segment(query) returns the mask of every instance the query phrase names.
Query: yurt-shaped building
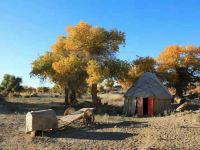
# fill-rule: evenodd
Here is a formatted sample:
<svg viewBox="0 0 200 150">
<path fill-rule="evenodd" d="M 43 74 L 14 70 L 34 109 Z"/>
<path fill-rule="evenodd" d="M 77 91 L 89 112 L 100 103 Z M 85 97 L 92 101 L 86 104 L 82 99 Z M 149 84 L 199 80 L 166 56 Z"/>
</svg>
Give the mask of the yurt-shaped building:
<svg viewBox="0 0 200 150">
<path fill-rule="evenodd" d="M 168 111 L 171 110 L 171 100 L 172 96 L 171 95 L 167 89 L 159 80 L 153 73 L 147 72 L 146 72 L 137 80 L 134 86 L 130 87 L 126 93 L 125 92 L 124 109 L 124 113 L 128 115 L 136 115 L 140 117 L 145 116 L 151 116 L 160 114 L 164 114 L 164 111 Z"/>
</svg>

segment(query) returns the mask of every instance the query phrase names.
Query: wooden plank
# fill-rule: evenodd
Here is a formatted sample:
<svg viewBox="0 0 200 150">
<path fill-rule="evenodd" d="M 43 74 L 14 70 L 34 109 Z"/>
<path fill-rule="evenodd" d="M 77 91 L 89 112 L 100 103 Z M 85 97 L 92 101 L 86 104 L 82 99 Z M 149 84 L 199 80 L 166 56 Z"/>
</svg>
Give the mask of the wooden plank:
<svg viewBox="0 0 200 150">
<path fill-rule="evenodd" d="M 94 108 L 83 108 L 77 111 L 72 114 L 64 116 L 59 119 L 59 128 L 67 125 L 73 122 L 82 118 L 83 118 L 84 114 L 85 111 L 90 110 L 94 110 Z"/>
<path fill-rule="evenodd" d="M 136 110 L 136 102 L 137 100 L 133 98 L 131 100 L 131 115 L 134 115 Z"/>
<path fill-rule="evenodd" d="M 84 112 L 87 110 L 94 110 L 94 108 L 83 108 L 77 111 Z"/>
<path fill-rule="evenodd" d="M 154 97 L 150 96 L 148 98 L 148 115 L 149 117 L 153 116 L 153 98 Z"/>
<path fill-rule="evenodd" d="M 82 113 L 78 114 L 68 115 L 60 118 L 60 120 L 66 123 L 70 123 L 76 120 L 81 118 L 82 116 L 83 118 L 84 113 Z"/>
<path fill-rule="evenodd" d="M 143 98 L 142 97 L 138 97 L 137 104 L 137 113 L 138 117 L 142 117 L 143 115 Z"/>
</svg>

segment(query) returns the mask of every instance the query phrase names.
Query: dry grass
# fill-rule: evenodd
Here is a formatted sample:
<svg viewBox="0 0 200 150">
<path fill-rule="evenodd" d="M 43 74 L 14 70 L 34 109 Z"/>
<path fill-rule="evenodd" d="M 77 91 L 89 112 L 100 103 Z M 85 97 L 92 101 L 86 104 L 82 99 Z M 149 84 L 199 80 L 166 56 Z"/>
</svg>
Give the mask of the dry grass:
<svg viewBox="0 0 200 150">
<path fill-rule="evenodd" d="M 123 99 L 123 95 L 121 94 L 113 94 L 110 93 L 106 94 L 101 94 L 99 95 L 102 99 L 106 101 L 106 100 L 109 101 L 122 101 Z"/>
<path fill-rule="evenodd" d="M 99 96 L 101 99 L 102 103 L 106 103 L 112 105 L 122 106 L 124 102 L 123 101 L 123 94 L 113 94 L 110 93 L 106 94 L 100 94 Z"/>
<path fill-rule="evenodd" d="M 98 122 L 107 122 L 107 123 L 115 121 L 126 121 L 123 116 L 118 116 L 120 115 L 115 116 L 111 116 L 107 114 L 103 114 L 105 115 L 97 115 L 95 116 L 95 120 Z"/>
</svg>

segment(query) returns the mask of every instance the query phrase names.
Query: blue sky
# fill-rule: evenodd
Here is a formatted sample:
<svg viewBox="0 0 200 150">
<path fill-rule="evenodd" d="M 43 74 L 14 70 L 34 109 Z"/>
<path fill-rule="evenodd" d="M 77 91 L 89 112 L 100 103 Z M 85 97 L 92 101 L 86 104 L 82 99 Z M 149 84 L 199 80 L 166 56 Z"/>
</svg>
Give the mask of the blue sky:
<svg viewBox="0 0 200 150">
<path fill-rule="evenodd" d="M 121 48 L 118 57 L 122 59 L 133 60 L 136 55 L 157 57 L 158 55 L 166 46 L 174 44 L 187 45 L 187 44 L 200 45 L 200 19 L 200 1 L 198 0 L 1 0 L 0 3 L 0 81 L 5 73 L 7 73 L 22 77 L 24 85 L 30 85 L 36 87 L 50 85 L 48 82 L 42 84 L 38 78 L 29 78 L 29 73 L 31 70 L 31 62 L 46 51 L 50 49 L 51 44 L 55 42 L 58 35 L 66 35 L 65 30 L 68 25 L 76 25 L 82 20 L 90 24 L 101 26 L 108 29 L 116 28 L 126 33 L 126 46 Z"/>
</svg>

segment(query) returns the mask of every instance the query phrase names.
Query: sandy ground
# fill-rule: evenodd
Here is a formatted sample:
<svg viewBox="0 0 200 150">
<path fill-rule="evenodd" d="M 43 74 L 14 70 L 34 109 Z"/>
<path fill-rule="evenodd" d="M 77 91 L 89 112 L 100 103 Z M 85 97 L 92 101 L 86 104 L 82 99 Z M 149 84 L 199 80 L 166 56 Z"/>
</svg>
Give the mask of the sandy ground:
<svg viewBox="0 0 200 150">
<path fill-rule="evenodd" d="M 53 102 L 41 101 L 31 99 L 20 101 L 0 102 L 0 149 L 20 149 L 49 149 L 82 149 L 96 149 L 100 150 L 109 149 L 117 149 L 121 150 L 136 149 L 167 149 L 191 149 L 193 150 L 200 149 L 200 110 L 194 111 L 187 111 L 163 117 L 141 118 L 137 118 L 121 116 L 96 115 L 96 123 L 91 127 L 86 127 L 79 122 L 73 124 L 61 130 L 52 132 L 45 132 L 43 137 L 39 136 L 33 138 L 25 134 L 25 114 L 33 108 L 44 109 L 37 107 L 42 106 L 56 109 L 56 106 Z M 56 112 L 59 116 L 62 113 L 56 110 Z M 37 102 L 38 105 L 34 104 Z"/>
</svg>

